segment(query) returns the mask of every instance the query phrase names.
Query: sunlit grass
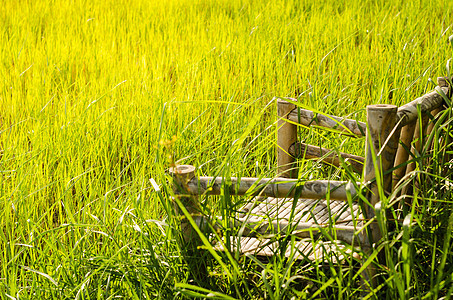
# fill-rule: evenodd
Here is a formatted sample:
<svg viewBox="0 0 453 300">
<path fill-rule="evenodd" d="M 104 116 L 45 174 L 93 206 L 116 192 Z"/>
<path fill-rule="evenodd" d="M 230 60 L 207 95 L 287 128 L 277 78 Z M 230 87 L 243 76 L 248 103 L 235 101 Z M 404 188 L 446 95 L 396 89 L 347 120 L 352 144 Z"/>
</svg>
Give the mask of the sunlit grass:
<svg viewBox="0 0 453 300">
<path fill-rule="evenodd" d="M 445 75 L 446 60 L 453 54 L 447 41 L 452 32 L 452 11 L 444 1 L 252 1 L 170 0 L 166 1 L 4 1 L 0 7 L 0 222 L 0 296 L 20 298 L 73 297 L 89 298 L 122 296 L 126 298 L 172 298 L 188 280 L 186 269 L 167 224 L 167 215 L 158 194 L 150 187 L 149 178 L 153 178 L 166 190 L 165 170 L 177 160 L 201 167 L 201 172 L 212 174 L 228 169 L 231 175 L 252 176 L 275 173 L 275 106 L 270 104 L 273 96 L 294 97 L 307 106 L 336 115 L 356 114 L 363 119 L 365 105 L 379 103 L 404 104 L 429 90 L 428 78 Z M 219 290 L 240 298 L 239 289 L 228 290 L 228 280 L 219 275 Z M 345 142 L 343 151 L 361 154 L 362 145 Z M 250 284 L 244 297 L 259 297 Z M 413 292 L 427 293 L 425 287 L 414 284 Z M 336 138 L 327 138 L 325 147 L 337 144 Z M 242 287 L 247 281 L 243 278 L 234 283 Z M 269 274 L 279 265 L 267 266 Z M 306 138 L 310 141 L 318 137 L 310 133 Z M 452 285 L 443 280 L 443 289 Z"/>
</svg>

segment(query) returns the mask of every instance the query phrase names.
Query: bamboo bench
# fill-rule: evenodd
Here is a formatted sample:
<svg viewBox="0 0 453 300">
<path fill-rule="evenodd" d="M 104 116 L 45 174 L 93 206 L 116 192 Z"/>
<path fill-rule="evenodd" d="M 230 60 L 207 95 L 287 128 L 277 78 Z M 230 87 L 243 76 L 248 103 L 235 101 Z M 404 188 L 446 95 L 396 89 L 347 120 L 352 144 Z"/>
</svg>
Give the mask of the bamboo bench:
<svg viewBox="0 0 453 300">
<path fill-rule="evenodd" d="M 215 250 L 230 250 L 257 255 L 275 255 L 278 241 L 268 239 L 269 235 L 292 236 L 297 237 L 296 249 L 288 248 L 285 255 L 300 258 L 318 259 L 341 250 L 337 259 L 341 260 L 345 253 L 356 255 L 354 247 L 370 249 L 378 244 L 382 236 L 382 230 L 377 221 L 376 214 L 381 214 L 381 198 L 397 192 L 402 195 L 403 204 L 410 202 L 410 195 L 417 186 L 405 180 L 413 175 L 416 164 L 414 158 L 421 150 L 423 137 L 428 136 L 435 126 L 439 126 L 438 117 L 451 96 L 451 89 L 445 78 L 438 78 L 438 87 L 433 91 L 399 108 L 393 105 L 367 105 L 367 123 L 323 114 L 299 108 L 294 102 L 278 99 L 277 104 L 278 117 L 277 150 L 278 178 L 241 178 L 197 177 L 193 165 L 180 165 L 170 169 L 174 180 L 175 202 L 176 212 L 181 215 L 181 230 L 184 242 L 202 245 L 199 234 L 213 232 L 222 227 L 216 223 L 221 219 L 202 215 L 198 195 L 219 195 L 223 191 L 233 195 L 244 195 L 253 199 L 232 215 L 230 225 L 238 234 L 215 246 Z M 297 142 L 297 124 L 331 129 L 355 137 L 366 136 L 365 158 Z M 316 158 L 337 166 L 343 166 L 346 160 L 354 172 L 363 174 L 364 182 L 325 180 L 302 181 L 297 179 L 294 163 L 297 158 L 310 159 Z M 324 238 L 327 242 L 314 245 L 309 240 L 317 236 Z"/>
</svg>

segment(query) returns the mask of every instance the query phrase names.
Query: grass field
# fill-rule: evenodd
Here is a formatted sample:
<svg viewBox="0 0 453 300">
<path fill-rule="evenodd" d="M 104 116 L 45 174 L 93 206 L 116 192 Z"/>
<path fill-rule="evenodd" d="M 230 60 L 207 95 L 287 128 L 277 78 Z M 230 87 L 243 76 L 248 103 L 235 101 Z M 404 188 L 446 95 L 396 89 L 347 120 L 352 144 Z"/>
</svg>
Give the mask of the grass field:
<svg viewBox="0 0 453 300">
<path fill-rule="evenodd" d="M 275 256 L 262 271 L 259 262 L 242 258 L 223 258 L 229 265 L 224 267 L 213 258 L 203 257 L 212 272 L 202 285 L 194 282 L 179 249 L 165 205 L 169 200 L 166 170 L 177 161 L 200 167 L 199 174 L 217 174 L 222 172 L 238 176 L 274 175 L 275 171 L 276 108 L 272 100 L 274 96 L 298 98 L 304 106 L 341 116 L 355 113 L 363 121 L 365 105 L 380 103 L 404 104 L 432 89 L 429 79 L 447 75 L 447 61 L 453 53 L 448 37 L 453 34 L 453 7 L 445 1 L 353 1 L 239 0 L 93 1 L 83 0 L 61 1 L 5 1 L 0 4 L 0 293 L 2 299 L 158 299 L 183 298 L 196 295 L 223 298 L 347 298 L 360 296 L 351 275 L 352 269 L 336 266 L 325 269 L 315 265 L 304 267 Z M 413 218 L 416 225 L 405 236 L 405 247 L 393 247 L 394 269 L 383 269 L 385 279 L 373 298 L 449 298 L 453 290 L 453 267 L 451 233 L 453 218 L 449 211 L 453 203 L 449 190 L 430 188 L 422 198 Z M 339 149 L 362 155 L 362 140 L 358 143 L 345 141 Z M 161 186 L 158 193 L 148 181 L 151 177 Z M 338 144 L 337 138 L 326 138 L 325 146 Z M 402 237 L 394 236 L 394 244 L 398 246 Z M 211 199 L 213 209 L 223 209 Z M 438 188 L 446 179 L 440 178 Z"/>
</svg>

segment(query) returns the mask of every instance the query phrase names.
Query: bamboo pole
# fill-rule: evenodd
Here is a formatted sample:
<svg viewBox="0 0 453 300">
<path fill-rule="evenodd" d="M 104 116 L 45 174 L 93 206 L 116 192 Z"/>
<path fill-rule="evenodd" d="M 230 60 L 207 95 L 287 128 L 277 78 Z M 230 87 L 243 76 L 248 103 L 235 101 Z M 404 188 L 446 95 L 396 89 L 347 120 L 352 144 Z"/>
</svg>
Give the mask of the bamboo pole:
<svg viewBox="0 0 453 300">
<path fill-rule="evenodd" d="M 392 175 L 386 172 L 392 168 L 398 145 L 399 131 L 394 129 L 397 125 L 397 107 L 393 105 L 369 105 L 367 108 L 367 121 L 368 125 L 366 139 L 366 153 L 364 175 L 365 181 L 370 187 L 366 195 L 371 206 L 364 207 L 363 213 L 366 219 L 370 219 L 375 217 L 382 207 L 381 203 L 380 190 L 382 187 L 384 193 L 390 193 L 392 186 Z M 369 245 L 374 246 L 381 240 L 382 232 L 376 219 L 368 227 L 366 232 L 369 240 Z M 364 281 L 368 281 L 372 288 L 377 286 L 376 269 L 370 264 L 363 273 L 363 277 L 362 285 L 367 291 L 369 288 Z M 370 255 L 373 250 L 365 246 L 365 251 Z M 376 177 L 380 178 L 381 187 L 377 186 Z M 379 255 L 380 260 L 382 255 Z"/>
<path fill-rule="evenodd" d="M 408 166 L 404 165 L 409 159 L 409 149 L 415 150 L 411 145 L 412 141 L 420 137 L 420 130 L 419 123 L 415 121 L 418 119 L 418 114 L 417 105 L 420 105 L 420 109 L 423 115 L 432 112 L 435 117 L 442 109 L 443 99 L 435 90 L 403 106 L 398 109 L 398 116 L 400 123 L 400 127 L 402 127 L 400 141 L 394 165 L 396 168 L 393 174 L 393 181 L 392 186 L 395 188 L 404 175 L 413 171 L 415 167 L 415 163 L 412 163 Z M 448 84 L 445 78 L 440 77 L 436 79 L 439 86 L 447 96 L 449 92 Z M 434 122 L 430 122 L 426 134 L 429 135 L 434 127 Z M 402 194 L 409 193 L 411 189 L 409 185 L 403 188 Z M 413 135 L 415 131 L 416 136 Z"/>
<path fill-rule="evenodd" d="M 341 163 L 340 157 L 348 161 L 351 165 L 354 171 L 361 174 L 363 171 L 363 167 L 365 159 L 363 157 L 341 152 L 337 153 L 329 149 L 302 143 L 294 143 L 289 149 L 289 153 L 297 158 L 302 157 L 306 159 L 317 159 L 321 158 L 323 162 L 329 163 L 335 166 L 340 167 Z"/>
<path fill-rule="evenodd" d="M 341 132 L 359 137 L 364 135 L 366 131 L 366 124 L 355 120 L 343 118 L 336 116 L 325 114 L 317 114 L 312 111 L 304 109 L 298 108 L 291 111 L 288 117 L 291 121 L 307 126 L 317 125 L 318 126 L 328 128 L 335 129 Z"/>
<path fill-rule="evenodd" d="M 431 112 L 430 120 L 427 122 L 429 122 L 426 133 L 426 138 L 430 138 L 429 137 L 432 133 L 434 129 L 436 122 L 435 117 L 444 109 L 443 107 L 439 107 Z M 431 154 L 433 150 L 433 146 L 436 140 L 432 139 L 430 144 L 426 147 L 428 153 Z M 428 158 L 426 161 L 426 165 L 429 165 L 430 160 L 429 157 Z"/>
<path fill-rule="evenodd" d="M 429 141 L 431 134 L 437 135 L 433 131 L 436 124 L 436 116 L 445 108 L 442 106 L 437 108 L 430 113 L 429 116 L 426 132 L 424 135 L 424 141 L 429 142 L 429 144 L 422 146 L 425 157 L 423 160 L 424 171 L 425 169 L 427 173 L 431 173 L 434 171 L 431 167 L 432 158 L 434 151 L 435 144 L 437 143 L 435 137 L 432 138 L 430 142 Z M 421 180 L 423 183 L 426 179 L 429 181 L 424 183 L 428 185 L 431 180 L 430 176 L 426 176 L 422 174 L 419 175 L 425 177 Z M 419 189 L 420 187 L 420 180 L 417 178 L 415 181 L 415 188 Z M 403 205 L 404 203 L 404 197 L 403 200 Z M 425 144 L 425 142 L 422 143 Z"/>
<path fill-rule="evenodd" d="M 369 105 L 367 108 L 367 118 L 368 126 L 366 148 L 366 156 L 364 177 L 366 182 L 370 184 L 370 191 L 367 196 L 371 206 L 366 208 L 366 217 L 371 218 L 375 216 L 375 205 L 381 201 L 380 196 L 379 188 L 375 179 L 379 176 L 384 194 L 389 194 L 392 189 L 392 174 L 388 172 L 393 166 L 398 145 L 399 131 L 394 129 L 397 124 L 397 107 L 393 105 Z M 381 237 L 381 231 L 376 222 L 371 224 L 372 243 L 377 243 Z"/>
<path fill-rule="evenodd" d="M 230 195 L 243 195 L 247 194 L 278 198 L 291 198 L 297 195 L 302 199 L 320 199 L 325 198 L 329 194 L 331 200 L 347 200 L 347 181 L 340 181 L 318 180 L 302 182 L 296 179 L 276 178 L 265 178 L 261 179 L 245 177 L 239 178 L 231 177 L 231 183 L 228 187 Z M 187 184 L 186 188 L 188 193 L 192 195 L 199 195 L 203 194 L 212 195 L 221 195 L 222 185 L 225 189 L 224 183 L 224 179 L 219 177 L 193 177 Z M 356 196 L 356 191 L 353 185 L 350 184 L 349 191 L 352 197 Z"/>
<path fill-rule="evenodd" d="M 448 77 L 438 77 L 437 79 L 437 83 L 439 87 L 447 87 L 449 86 L 447 81 Z"/>
<path fill-rule="evenodd" d="M 190 165 L 178 165 L 178 166 L 170 168 L 170 173 L 173 178 L 173 189 L 176 196 L 177 196 L 184 207 L 190 215 L 194 215 L 200 213 L 200 208 L 199 204 L 197 200 L 190 191 L 189 184 L 195 177 L 195 167 Z M 185 240 L 190 240 L 193 235 L 191 226 L 181 226 L 185 228 L 182 229 L 183 235 Z M 184 216 L 184 213 L 181 208 L 175 205 L 175 209 L 179 215 Z M 184 221 L 184 225 L 187 225 Z"/>
<path fill-rule="evenodd" d="M 416 122 L 412 122 L 404 126 L 401 130 L 400 139 L 400 143 L 398 147 L 394 165 L 396 168 L 393 174 L 392 184 L 393 189 L 403 177 L 405 175 L 407 166 L 405 164 L 409 157 L 409 149 L 411 148 L 411 144 L 416 126 Z"/>
<path fill-rule="evenodd" d="M 409 103 L 402 106 L 398 109 L 397 120 L 399 122 L 399 126 L 402 127 L 410 123 L 415 121 L 418 117 L 418 111 L 417 107 L 419 104 L 422 115 L 427 113 L 441 106 L 444 100 L 440 94 L 436 91 L 433 91 L 425 95 L 416 99 Z M 449 88 L 444 86 L 439 88 L 447 95 L 449 94 Z"/>
<path fill-rule="evenodd" d="M 411 152 L 414 156 L 409 159 L 415 159 L 417 154 L 417 153 L 421 153 L 422 145 L 423 139 L 424 141 L 428 121 L 429 121 L 427 114 L 424 114 L 421 121 L 416 122 L 416 124 L 411 148 Z M 413 184 L 408 184 L 403 187 L 401 194 L 405 196 L 411 196 L 413 192 Z M 416 169 L 416 162 L 412 161 L 407 165 L 406 172 L 406 176 L 407 176 Z M 404 197 L 403 201 L 405 205 L 410 205 L 409 197 Z"/>
<path fill-rule="evenodd" d="M 169 169 L 173 179 L 173 188 L 176 199 L 174 199 L 173 205 L 176 213 L 180 220 L 180 228 L 181 238 L 177 238 L 178 243 L 188 265 L 191 274 L 196 281 L 200 281 L 207 277 L 207 272 L 204 264 L 200 263 L 201 252 L 197 249 L 203 244 L 195 229 L 190 222 L 185 213 L 184 210 L 195 220 L 200 215 L 200 206 L 197 198 L 188 192 L 188 183 L 195 178 L 195 167 L 188 165 L 179 165 Z M 202 227 L 199 223 L 195 226 Z"/>
<path fill-rule="evenodd" d="M 429 136 L 432 132 L 434 128 L 435 124 L 435 118 L 443 109 L 443 107 L 440 107 L 435 109 L 429 114 L 431 114 L 431 118 L 430 118 L 426 133 L 426 136 Z M 429 148 L 431 148 L 430 146 Z"/>
<path fill-rule="evenodd" d="M 294 169 L 294 157 L 289 154 L 288 150 L 291 145 L 296 142 L 297 138 L 297 126 L 287 121 L 289 113 L 296 107 L 295 104 L 289 102 L 282 99 L 278 99 L 277 102 L 278 123 L 277 140 L 277 154 L 278 176 L 289 178 L 293 178 L 297 177 L 297 173 Z"/>
<path fill-rule="evenodd" d="M 437 82 L 440 87 L 447 87 L 449 90 L 447 94 L 446 94 L 450 99 L 451 101 L 453 93 L 453 89 L 451 85 L 449 84 L 453 82 L 453 77 L 447 78 L 449 77 L 439 77 L 438 79 L 437 77 Z M 444 141 L 446 145 L 450 145 L 451 146 L 446 149 L 449 153 L 445 153 L 447 154 L 443 156 L 444 161 L 451 161 L 453 157 L 452 153 L 451 155 L 452 150 L 451 143 L 451 139 L 449 134 L 447 134 L 447 136 L 442 140 Z M 452 41 L 453 36 L 450 36 L 450 41 Z"/>
<path fill-rule="evenodd" d="M 449 93 L 445 94 L 451 99 L 452 95 L 452 88 L 448 85 L 450 84 L 448 83 L 453 81 L 453 77 L 449 79 L 448 77 L 438 77 L 437 79 L 437 83 L 439 87 L 446 87 L 449 89 Z M 434 127 L 435 126 L 435 122 L 430 122 L 430 124 L 427 130 L 427 137 L 431 134 Z M 445 106 L 444 106 L 439 109 L 439 111 L 433 111 L 433 116 L 436 117 L 444 108 L 445 110 Z M 448 154 L 444 156 L 445 161 L 450 161 L 451 159 L 451 154 Z M 430 144 L 429 150 L 433 150 L 434 139 L 431 145 Z M 447 140 L 447 145 L 449 145 L 448 141 L 448 140 Z M 449 139 L 449 134 L 447 138 L 448 139 Z"/>
</svg>

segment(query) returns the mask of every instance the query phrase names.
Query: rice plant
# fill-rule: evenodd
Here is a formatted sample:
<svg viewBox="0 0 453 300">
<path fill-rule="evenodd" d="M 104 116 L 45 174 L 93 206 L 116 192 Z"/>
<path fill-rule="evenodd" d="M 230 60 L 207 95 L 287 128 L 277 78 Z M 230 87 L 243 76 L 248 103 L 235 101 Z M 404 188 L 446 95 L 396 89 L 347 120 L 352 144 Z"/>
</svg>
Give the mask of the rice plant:
<svg viewBox="0 0 453 300">
<path fill-rule="evenodd" d="M 276 110 L 272 100 L 275 96 L 296 98 L 306 107 L 341 116 L 353 115 L 360 120 L 364 120 L 366 105 L 380 103 L 402 105 L 434 88 L 428 79 L 451 74 L 449 60 L 452 56 L 452 8 L 443 1 L 267 1 L 247 0 L 85 1 L 32 1 L 2 1 L 0 8 L 0 203 L 0 294 L 3 299 L 113 299 L 161 299 L 193 297 L 227 299 L 346 298 L 363 296 L 360 280 L 360 264 L 352 258 L 343 265 L 332 258 L 325 263 L 307 260 L 299 261 L 278 253 L 265 260 L 233 251 L 213 252 L 212 242 L 226 239 L 214 231 L 207 237 L 195 259 L 204 275 L 200 277 L 184 256 L 187 250 L 179 246 L 178 222 L 171 203 L 174 195 L 167 170 L 175 164 L 187 163 L 198 167 L 199 175 L 276 177 L 275 148 Z M 451 231 L 452 227 L 450 110 L 436 117 L 442 121 L 429 137 L 437 145 L 432 152 L 423 151 L 414 159 L 418 166 L 408 180 L 418 180 L 421 184 L 410 206 L 395 211 L 395 216 L 408 215 L 402 224 L 384 218 L 393 228 L 382 247 L 388 255 L 385 264 L 370 256 L 369 264 L 375 264 L 379 274 L 379 286 L 368 294 L 370 298 L 449 298 L 452 293 Z M 246 199 L 225 194 L 201 199 L 206 214 L 223 216 L 224 225 Z M 324 147 L 362 155 L 363 143 L 300 129 L 302 138 L 313 144 L 319 140 Z M 327 176 L 350 179 L 353 173 L 325 167 L 309 162 L 299 176 L 305 179 Z M 273 236 L 273 240 L 285 246 L 297 243 L 295 238 Z M 385 201 L 388 208 L 401 200 L 396 194 Z M 227 237 L 237 233 L 225 231 Z"/>
</svg>

